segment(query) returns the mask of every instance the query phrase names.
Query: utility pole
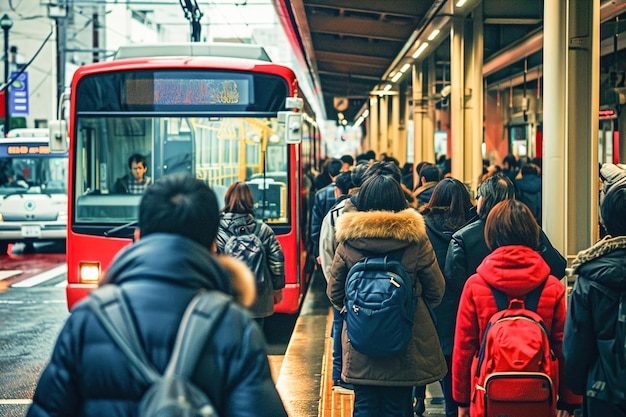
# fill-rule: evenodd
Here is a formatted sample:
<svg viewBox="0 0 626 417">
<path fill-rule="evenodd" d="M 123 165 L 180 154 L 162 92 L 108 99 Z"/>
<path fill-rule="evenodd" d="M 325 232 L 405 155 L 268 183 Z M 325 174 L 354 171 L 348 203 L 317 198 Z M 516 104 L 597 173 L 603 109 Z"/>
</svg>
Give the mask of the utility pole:
<svg viewBox="0 0 626 417">
<path fill-rule="evenodd" d="M 10 105 L 9 96 L 10 92 L 9 85 L 9 32 L 13 24 L 12 19 L 5 13 L 0 20 L 0 26 L 4 33 L 4 81 L 5 85 L 4 94 L 5 116 L 4 125 L 4 136 L 6 136 L 10 129 Z"/>
<path fill-rule="evenodd" d="M 56 62 L 57 78 L 57 115 L 61 105 L 61 98 L 64 91 L 65 79 L 66 57 L 67 25 L 67 17 L 68 11 L 67 0 L 61 0 L 60 4 L 48 3 L 48 17 L 55 20 L 57 40 L 56 47 L 56 54 L 57 58 Z"/>
<path fill-rule="evenodd" d="M 179 0 L 180 4 L 183 9 L 186 19 L 190 21 L 191 27 L 191 42 L 200 42 L 200 38 L 201 30 L 200 20 L 203 15 L 199 8 L 196 0 Z"/>
</svg>

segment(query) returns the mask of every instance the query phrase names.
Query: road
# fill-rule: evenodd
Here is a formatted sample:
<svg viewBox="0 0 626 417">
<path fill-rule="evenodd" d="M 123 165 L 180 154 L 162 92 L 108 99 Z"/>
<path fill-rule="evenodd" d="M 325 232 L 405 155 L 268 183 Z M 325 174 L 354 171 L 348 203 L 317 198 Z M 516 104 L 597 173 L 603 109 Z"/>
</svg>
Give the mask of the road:
<svg viewBox="0 0 626 417">
<path fill-rule="evenodd" d="M 53 245 L 36 246 L 36 253 L 23 254 L 20 246 L 15 247 L 11 256 L 0 256 L 0 382 L 0 417 L 23 417 L 29 406 L 40 374 L 49 358 L 59 331 L 68 316 L 65 294 L 66 273 L 64 248 Z M 295 316 L 278 314 L 265 322 L 269 359 L 273 375 L 277 377 L 296 320 Z"/>
</svg>

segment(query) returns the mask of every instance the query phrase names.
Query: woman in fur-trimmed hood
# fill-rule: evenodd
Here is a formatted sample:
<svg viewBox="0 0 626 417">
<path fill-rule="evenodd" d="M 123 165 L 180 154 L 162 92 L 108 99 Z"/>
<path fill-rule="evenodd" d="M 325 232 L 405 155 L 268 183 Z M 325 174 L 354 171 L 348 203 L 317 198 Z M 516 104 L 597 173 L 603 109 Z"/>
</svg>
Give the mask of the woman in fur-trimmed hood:
<svg viewBox="0 0 626 417">
<path fill-rule="evenodd" d="M 566 320 L 563 346 L 568 383 L 574 392 L 585 395 L 583 404 L 586 416 L 626 416 L 626 367 L 624 357 L 624 335 L 619 333 L 618 311 L 624 308 L 626 289 L 626 219 L 624 215 L 626 208 L 626 182 L 609 189 L 602 203 L 600 213 L 608 235 L 589 248 L 579 252 L 572 266 L 577 278 L 571 294 Z"/>
<path fill-rule="evenodd" d="M 354 416 L 398 416 L 405 412 L 411 413 L 412 386 L 425 385 L 440 379 L 446 374 L 447 369 L 434 324 L 426 304 L 433 307 L 439 304 L 444 294 L 445 284 L 428 237 L 422 216 L 413 209 L 408 209 L 402 191 L 397 181 L 385 176 L 376 176 L 367 180 L 361 188 L 357 198 L 358 211 L 343 214 L 337 221 L 336 231 L 339 244 L 334 257 L 327 292 L 332 304 L 340 310 L 344 307 L 345 283 L 349 269 L 365 256 L 380 255 L 403 250 L 401 262 L 410 274 L 418 302 L 413 327 L 413 336 L 406 353 L 390 356 L 374 357 L 361 354 L 354 349 L 348 340 L 344 326 L 342 334 L 343 360 L 342 379 L 354 385 L 355 395 Z"/>
</svg>

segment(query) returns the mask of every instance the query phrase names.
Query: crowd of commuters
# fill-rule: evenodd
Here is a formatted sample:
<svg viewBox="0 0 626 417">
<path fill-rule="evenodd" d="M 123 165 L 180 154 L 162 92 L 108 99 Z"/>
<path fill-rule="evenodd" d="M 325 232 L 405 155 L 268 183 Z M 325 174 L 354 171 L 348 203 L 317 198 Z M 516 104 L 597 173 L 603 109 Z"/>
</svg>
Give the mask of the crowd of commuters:
<svg viewBox="0 0 626 417">
<path fill-rule="evenodd" d="M 543 321 L 560 370 L 555 377 L 558 394 L 553 415 L 566 416 L 581 408 L 584 417 L 626 416 L 626 226 L 626 171 L 612 164 L 601 167 L 603 185 L 600 210 L 603 240 L 579 254 L 572 266 L 577 278 L 566 313 L 567 294 L 562 282 L 567 262 L 541 229 L 541 160 L 526 161 L 522 166 L 511 154 L 503 159 L 501 167 L 486 165 L 474 201 L 467 186 L 450 175 L 450 159 L 401 165 L 395 158 L 370 152 L 325 161 L 319 174 L 309 165 L 304 172 L 306 240 L 309 244 L 308 268 L 317 269 L 327 281 L 326 292 L 332 306 L 332 377 L 335 390 L 355 393 L 354 417 L 407 417 L 425 414 L 425 385 L 435 382 L 441 383 L 446 417 L 481 417 L 484 411 L 472 369 L 491 316 L 498 310 L 493 288 L 511 298 L 522 298 L 539 289 L 536 312 Z M 281 297 L 285 283 L 283 252 L 271 228 L 254 218 L 252 194 L 245 182 L 233 183 L 226 192 L 224 209 L 218 213 L 216 197 L 211 188 L 187 175 L 169 175 L 150 185 L 145 158 L 136 154 L 130 157 L 126 193 L 138 192 L 138 175 L 145 184 L 139 210 L 137 241 L 118 254 L 100 285 L 121 285 L 131 304 L 148 357 L 161 372 L 170 355 L 177 326 L 186 304 L 199 289 L 213 289 L 231 295 L 233 302 L 206 351 L 219 352 L 220 361 L 200 362 L 191 380 L 209 395 L 221 415 L 244 415 L 237 410 L 255 410 L 254 415 L 280 416 L 286 413 L 271 379 L 261 327 Z M 78 304 L 62 330 L 51 359 L 38 384 L 28 416 L 77 415 L 134 415 L 146 384 L 132 379 L 128 364 L 85 305 Z M 366 256 L 396 254 L 410 275 L 416 306 L 411 339 L 405 353 L 375 358 L 361 353 L 350 344 L 344 319 L 347 274 L 352 266 Z M 260 237 L 267 255 L 267 287 L 255 288 L 254 277 L 243 263 L 221 254 L 229 237 L 244 230 Z"/>
</svg>

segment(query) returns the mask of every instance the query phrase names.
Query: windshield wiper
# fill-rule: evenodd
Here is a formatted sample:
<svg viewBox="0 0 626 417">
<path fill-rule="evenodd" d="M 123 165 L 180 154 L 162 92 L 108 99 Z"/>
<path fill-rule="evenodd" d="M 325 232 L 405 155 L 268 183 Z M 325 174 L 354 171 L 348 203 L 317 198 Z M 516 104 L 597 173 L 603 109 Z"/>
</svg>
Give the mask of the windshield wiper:
<svg viewBox="0 0 626 417">
<path fill-rule="evenodd" d="M 22 197 L 20 198 L 24 198 L 24 194 L 26 194 L 25 190 L 24 192 L 16 191 L 18 192 L 12 192 L 5 195 L 4 195 L 3 199 L 5 199 L 12 196 L 17 196 L 15 195 Z"/>
<path fill-rule="evenodd" d="M 129 234 L 127 233 L 119 233 L 122 232 L 128 232 L 128 229 L 135 227 L 138 223 L 137 221 L 133 221 L 116 227 L 104 232 L 104 236 L 111 237 L 109 236 L 128 237 L 132 237 L 133 232 Z M 134 233 L 134 228 L 133 231 Z"/>
</svg>

